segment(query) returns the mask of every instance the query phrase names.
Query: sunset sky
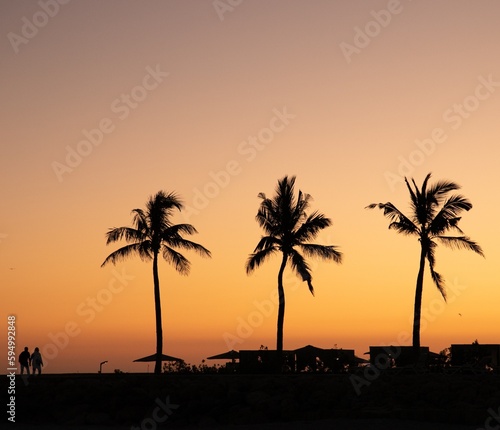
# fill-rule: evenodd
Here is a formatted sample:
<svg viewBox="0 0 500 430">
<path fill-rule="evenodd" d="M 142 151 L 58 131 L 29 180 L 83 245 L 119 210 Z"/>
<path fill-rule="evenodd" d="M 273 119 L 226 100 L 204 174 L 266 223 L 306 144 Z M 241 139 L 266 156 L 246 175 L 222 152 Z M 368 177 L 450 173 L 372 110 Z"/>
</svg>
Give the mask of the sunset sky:
<svg viewBox="0 0 500 430">
<path fill-rule="evenodd" d="M 183 277 L 165 262 L 159 263 L 165 352 L 197 365 L 206 357 L 231 349 L 275 348 L 277 305 L 273 302 L 280 259 L 275 258 L 247 277 L 244 264 L 263 233 L 255 221 L 260 191 L 272 196 L 279 177 L 297 175 L 297 187 L 313 196 L 312 208 L 331 218 L 334 225 L 321 233 L 315 242 L 339 246 L 345 257 L 342 265 L 311 260 L 316 297 L 290 272 L 286 272 L 285 350 L 308 345 L 354 349 L 359 357 L 372 345 L 396 344 L 411 333 L 419 241 L 388 231 L 382 212 L 363 209 L 370 203 L 390 201 L 407 211 L 409 197 L 401 176 L 413 176 L 419 185 L 429 171 L 437 179 L 455 180 L 475 207 L 460 220 L 463 231 L 482 246 L 486 259 L 471 252 L 438 248 L 436 269 L 447 280 L 449 301 L 446 305 L 425 271 L 421 343 L 438 352 L 453 343 L 500 343 L 500 318 L 498 196 L 500 149 L 499 1 L 351 1 L 246 0 L 154 1 L 1 0 L 0 89 L 1 106 L 0 193 L 0 271 L 2 316 L 16 315 L 18 355 L 24 346 L 40 347 L 50 373 L 98 371 L 100 361 L 108 360 L 103 370 L 147 371 L 147 366 L 131 360 L 155 352 L 155 324 L 151 265 L 136 258 L 101 268 L 104 258 L 122 244 L 105 246 L 107 228 L 130 225 L 132 208 L 142 208 L 149 196 L 160 190 L 175 191 L 187 207 L 173 220 L 192 223 L 200 233 L 190 238 L 211 250 L 212 260 L 185 252 L 192 263 L 191 275 Z M 0 350 L 6 356 L 5 340 Z"/>
</svg>

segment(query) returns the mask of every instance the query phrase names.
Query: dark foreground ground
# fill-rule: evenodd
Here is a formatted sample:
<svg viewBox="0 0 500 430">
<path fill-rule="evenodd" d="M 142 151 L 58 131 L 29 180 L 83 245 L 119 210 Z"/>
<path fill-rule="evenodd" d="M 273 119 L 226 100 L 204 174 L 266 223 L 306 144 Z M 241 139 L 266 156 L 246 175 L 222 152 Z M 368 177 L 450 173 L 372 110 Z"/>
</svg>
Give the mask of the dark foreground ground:
<svg viewBox="0 0 500 430">
<path fill-rule="evenodd" d="M 431 429 L 435 430 L 500 428 L 500 396 L 500 375 L 383 374 L 366 385 L 358 385 L 359 395 L 355 389 L 349 375 L 308 374 L 286 375 L 244 375 L 202 374 L 191 375 L 113 374 L 93 375 L 67 374 L 31 377 L 27 385 L 18 377 L 16 384 L 16 425 L 10 428 L 71 428 L 75 430 L 83 428 L 94 430 L 112 427 L 123 429 L 199 428 L 222 427 L 232 429 L 297 429 L 314 426 L 315 430 L 328 429 Z"/>
</svg>

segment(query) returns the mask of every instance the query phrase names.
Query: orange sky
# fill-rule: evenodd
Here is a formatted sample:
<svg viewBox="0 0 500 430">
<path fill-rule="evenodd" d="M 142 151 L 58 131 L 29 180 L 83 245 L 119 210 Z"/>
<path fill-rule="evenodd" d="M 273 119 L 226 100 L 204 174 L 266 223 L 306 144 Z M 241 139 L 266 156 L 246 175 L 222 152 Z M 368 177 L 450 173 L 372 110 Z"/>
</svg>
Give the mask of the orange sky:
<svg viewBox="0 0 500 430">
<path fill-rule="evenodd" d="M 345 257 L 342 265 L 312 262 L 316 297 L 290 273 L 286 278 L 285 350 L 312 344 L 322 347 L 354 348 L 361 356 L 369 345 L 395 343 L 410 333 L 419 250 L 417 241 L 388 230 L 383 214 L 363 209 L 368 203 L 391 201 L 406 210 L 409 196 L 398 180 L 407 173 L 421 183 L 426 173 L 458 182 L 475 207 L 461 219 L 462 229 L 484 248 L 486 260 L 470 252 L 438 249 L 436 270 L 446 276 L 450 301 L 445 306 L 426 272 L 422 308 L 427 312 L 421 342 L 437 352 L 453 343 L 500 343 L 500 291 L 497 280 L 498 242 L 496 184 L 500 183 L 498 114 L 500 106 L 499 3 L 495 1 L 334 1 L 246 1 L 232 7 L 228 1 L 104 2 L 0 1 L 3 36 L 0 46 L 1 135 L 0 266 L 2 316 L 16 314 L 18 348 L 40 346 L 47 362 L 46 372 L 95 372 L 102 360 L 108 360 L 105 370 L 147 371 L 147 365 L 130 362 L 155 350 L 153 291 L 151 265 L 134 259 L 100 269 L 101 262 L 116 246 L 105 247 L 106 229 L 131 223 L 130 211 L 160 189 L 178 192 L 188 209 L 175 220 L 192 223 L 200 233 L 192 238 L 212 251 L 211 261 L 186 253 L 192 264 L 191 276 L 183 278 L 165 263 L 160 265 L 165 352 L 194 363 L 228 349 L 227 339 L 240 338 L 234 349 L 275 348 L 276 306 L 273 302 L 279 259 L 273 259 L 248 277 L 243 265 L 262 234 L 254 218 L 262 191 L 272 196 L 277 179 L 285 175 L 297 175 L 297 186 L 314 197 L 313 207 L 333 219 L 333 226 L 320 234 L 317 243 L 339 245 Z"/>
</svg>

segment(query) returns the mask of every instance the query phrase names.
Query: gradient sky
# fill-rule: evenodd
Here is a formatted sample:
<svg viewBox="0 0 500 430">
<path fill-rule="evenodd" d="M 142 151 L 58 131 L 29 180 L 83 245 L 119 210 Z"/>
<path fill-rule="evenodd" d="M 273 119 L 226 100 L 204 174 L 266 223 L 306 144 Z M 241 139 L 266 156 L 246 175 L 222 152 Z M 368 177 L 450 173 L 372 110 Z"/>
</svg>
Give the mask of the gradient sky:
<svg viewBox="0 0 500 430">
<path fill-rule="evenodd" d="M 149 1 L 0 1 L 1 40 L 0 271 L 2 316 L 17 315 L 17 354 L 25 345 L 42 348 L 49 372 L 96 372 L 102 360 L 109 360 L 104 370 L 147 371 L 147 366 L 131 360 L 155 352 L 155 330 L 151 264 L 134 259 L 101 269 L 102 260 L 118 246 L 105 246 L 106 229 L 130 224 L 132 208 L 143 207 L 148 197 L 161 189 L 178 192 L 187 207 L 174 221 L 192 223 L 200 233 L 192 238 L 212 251 L 211 261 L 186 252 L 193 265 L 191 275 L 183 278 L 164 262 L 160 267 L 165 352 L 193 363 L 228 349 L 226 338 L 239 337 L 234 349 L 275 348 L 277 306 L 273 304 L 279 257 L 247 277 L 243 265 L 262 234 L 254 218 L 259 205 L 258 192 L 272 195 L 278 178 L 296 174 L 298 187 L 314 197 L 313 206 L 331 218 L 334 225 L 320 234 L 317 243 L 338 245 L 345 256 L 343 265 L 312 261 L 316 297 L 289 272 L 286 276 L 285 350 L 312 345 L 355 349 L 360 357 L 370 345 L 396 343 L 410 334 L 419 251 L 418 241 L 389 231 L 381 213 L 363 209 L 369 203 L 390 201 L 406 211 L 409 199 L 400 175 L 413 176 L 419 184 L 429 171 L 435 179 L 456 180 L 475 207 L 463 216 L 460 227 L 483 247 L 486 259 L 469 252 L 438 249 L 436 270 L 446 277 L 450 301 L 445 305 L 426 271 L 423 300 L 422 344 L 438 352 L 453 343 L 500 343 L 498 266 L 500 235 L 497 225 L 500 142 L 498 114 L 500 108 L 499 1 L 241 1 Z"/>
</svg>

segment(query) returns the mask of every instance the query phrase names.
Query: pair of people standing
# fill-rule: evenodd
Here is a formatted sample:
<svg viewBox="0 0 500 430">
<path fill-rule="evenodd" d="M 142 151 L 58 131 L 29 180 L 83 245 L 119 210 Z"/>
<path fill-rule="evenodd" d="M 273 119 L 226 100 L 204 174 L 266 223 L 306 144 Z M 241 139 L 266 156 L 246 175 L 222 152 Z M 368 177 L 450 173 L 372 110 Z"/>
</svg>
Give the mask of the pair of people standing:
<svg viewBox="0 0 500 430">
<path fill-rule="evenodd" d="M 23 375 L 25 368 L 29 376 L 30 372 L 30 366 L 32 366 L 33 374 L 36 374 L 37 370 L 39 375 L 41 374 L 41 367 L 43 367 L 43 360 L 38 347 L 36 347 L 34 352 L 30 355 L 28 347 L 25 347 L 23 352 L 19 356 L 19 362 L 21 366 L 21 370 L 20 371 Z"/>
</svg>

